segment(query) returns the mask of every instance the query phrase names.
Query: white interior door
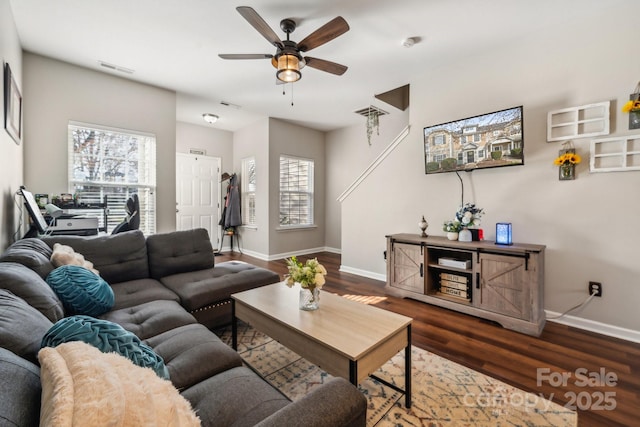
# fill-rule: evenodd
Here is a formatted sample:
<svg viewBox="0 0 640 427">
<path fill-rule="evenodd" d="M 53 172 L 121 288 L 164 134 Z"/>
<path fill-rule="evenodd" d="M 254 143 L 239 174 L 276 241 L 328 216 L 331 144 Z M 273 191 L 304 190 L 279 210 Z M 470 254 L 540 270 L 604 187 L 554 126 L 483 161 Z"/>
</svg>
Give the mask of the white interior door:
<svg viewBox="0 0 640 427">
<path fill-rule="evenodd" d="M 178 230 L 186 230 L 198 228 L 205 228 L 209 233 L 214 249 L 218 247 L 220 229 L 218 225 L 220 214 L 220 183 L 220 175 L 221 159 L 216 157 L 178 153 L 176 153 L 176 177 L 177 181 L 176 190 L 177 201 L 176 206 L 176 222 Z"/>
</svg>

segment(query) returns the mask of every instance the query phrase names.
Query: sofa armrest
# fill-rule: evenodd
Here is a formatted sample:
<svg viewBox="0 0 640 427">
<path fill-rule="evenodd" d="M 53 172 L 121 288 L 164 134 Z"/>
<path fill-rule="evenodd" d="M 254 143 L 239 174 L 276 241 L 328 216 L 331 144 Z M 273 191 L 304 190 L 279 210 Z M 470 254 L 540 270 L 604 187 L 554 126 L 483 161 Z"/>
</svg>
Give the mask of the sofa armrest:
<svg viewBox="0 0 640 427">
<path fill-rule="evenodd" d="M 366 426 L 366 418 L 367 400 L 359 390 L 345 379 L 337 377 L 330 380 L 322 386 L 312 390 L 309 394 L 279 410 L 256 425 L 260 427 L 273 427 L 285 425 L 290 426 L 318 427 L 333 426 Z"/>
</svg>

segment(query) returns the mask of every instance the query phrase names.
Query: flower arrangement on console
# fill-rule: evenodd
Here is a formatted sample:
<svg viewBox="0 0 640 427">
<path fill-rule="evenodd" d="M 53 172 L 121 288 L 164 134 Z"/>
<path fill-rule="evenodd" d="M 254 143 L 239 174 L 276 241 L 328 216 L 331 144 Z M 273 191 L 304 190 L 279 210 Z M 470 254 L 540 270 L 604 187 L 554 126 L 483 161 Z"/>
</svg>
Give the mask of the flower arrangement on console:
<svg viewBox="0 0 640 427">
<path fill-rule="evenodd" d="M 476 207 L 476 205 L 471 203 L 467 203 L 463 206 L 456 212 L 455 217 L 460 224 L 461 228 L 475 227 L 480 226 L 481 222 L 481 218 L 484 213 L 483 209 Z"/>
<path fill-rule="evenodd" d="M 325 277 L 327 272 L 324 266 L 318 262 L 317 258 L 309 259 L 303 264 L 294 256 L 286 260 L 288 271 L 288 273 L 285 277 L 285 282 L 287 286 L 291 287 L 296 283 L 300 283 L 301 287 L 312 291 L 315 289 L 321 289 L 325 282 Z"/>
<path fill-rule="evenodd" d="M 459 232 L 462 228 L 461 224 L 459 221 L 455 220 L 448 220 L 443 223 L 443 231 L 451 233 L 455 233 Z"/>
</svg>

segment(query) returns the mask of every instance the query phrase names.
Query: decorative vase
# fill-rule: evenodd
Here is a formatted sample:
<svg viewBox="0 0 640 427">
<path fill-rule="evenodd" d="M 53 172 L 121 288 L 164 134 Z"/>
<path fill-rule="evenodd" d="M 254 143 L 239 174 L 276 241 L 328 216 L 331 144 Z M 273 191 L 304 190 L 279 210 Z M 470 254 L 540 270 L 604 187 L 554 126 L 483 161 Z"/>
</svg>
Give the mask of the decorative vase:
<svg viewBox="0 0 640 427">
<path fill-rule="evenodd" d="M 460 231 L 458 236 L 458 240 L 462 242 L 471 242 L 472 240 L 472 235 L 471 231 L 467 228 L 465 227 Z"/>
<path fill-rule="evenodd" d="M 428 237 L 427 233 L 426 235 L 426 230 L 428 226 L 428 222 L 425 219 L 423 215 L 421 219 L 422 220 L 418 223 L 418 227 L 422 230 L 421 237 Z"/>
<path fill-rule="evenodd" d="M 317 310 L 319 307 L 320 295 L 320 291 L 317 287 L 311 288 L 301 288 L 299 296 L 299 307 L 301 310 L 310 311 Z"/>
<path fill-rule="evenodd" d="M 447 237 L 448 239 L 453 241 L 458 240 L 459 234 L 458 232 L 447 232 Z"/>
<path fill-rule="evenodd" d="M 564 164 L 560 166 L 560 175 L 559 179 L 562 180 L 571 180 L 575 179 L 575 165 L 571 164 Z"/>
</svg>

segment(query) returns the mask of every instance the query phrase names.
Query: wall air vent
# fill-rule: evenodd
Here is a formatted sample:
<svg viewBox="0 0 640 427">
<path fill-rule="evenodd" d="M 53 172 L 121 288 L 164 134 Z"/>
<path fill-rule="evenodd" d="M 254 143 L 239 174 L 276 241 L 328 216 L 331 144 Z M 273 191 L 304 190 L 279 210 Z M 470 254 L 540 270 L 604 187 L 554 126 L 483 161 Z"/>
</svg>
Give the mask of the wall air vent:
<svg viewBox="0 0 640 427">
<path fill-rule="evenodd" d="M 389 114 L 389 113 L 375 106 L 371 105 L 370 106 L 356 111 L 354 112 L 365 117 L 375 116 L 378 117 L 380 116 Z"/>
<path fill-rule="evenodd" d="M 109 69 L 113 71 L 116 71 L 128 74 L 132 74 L 136 71 L 135 70 L 124 67 L 119 66 L 99 60 L 98 59 L 98 63 L 101 67 Z"/>
<path fill-rule="evenodd" d="M 371 138 L 374 128 L 378 136 L 379 134 L 379 116 L 390 114 L 389 113 L 373 105 L 369 105 L 371 106 L 358 110 L 354 112 L 366 118 L 366 122 L 367 136 L 368 143 L 371 147 Z"/>
</svg>

